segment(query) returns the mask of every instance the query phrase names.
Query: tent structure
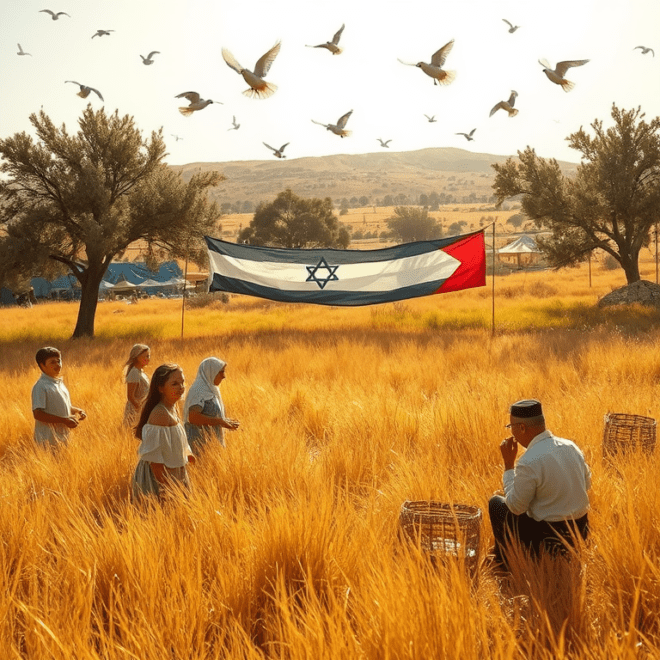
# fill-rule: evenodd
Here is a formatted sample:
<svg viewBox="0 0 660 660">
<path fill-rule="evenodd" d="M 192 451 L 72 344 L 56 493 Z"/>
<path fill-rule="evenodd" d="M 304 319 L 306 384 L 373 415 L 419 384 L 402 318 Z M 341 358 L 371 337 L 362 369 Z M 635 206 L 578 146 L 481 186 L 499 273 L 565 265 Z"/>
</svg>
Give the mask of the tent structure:
<svg viewBox="0 0 660 660">
<path fill-rule="evenodd" d="M 515 259 L 518 267 L 522 267 L 523 264 L 528 265 L 532 265 L 538 263 L 541 253 L 534 238 L 526 234 L 524 234 L 508 245 L 498 250 L 498 254 L 500 258 L 504 257 L 507 261 L 510 259 Z"/>
<path fill-rule="evenodd" d="M 130 282 L 122 278 L 113 285 L 112 288 L 113 293 L 120 294 L 131 294 L 140 290 L 140 285 Z"/>
</svg>

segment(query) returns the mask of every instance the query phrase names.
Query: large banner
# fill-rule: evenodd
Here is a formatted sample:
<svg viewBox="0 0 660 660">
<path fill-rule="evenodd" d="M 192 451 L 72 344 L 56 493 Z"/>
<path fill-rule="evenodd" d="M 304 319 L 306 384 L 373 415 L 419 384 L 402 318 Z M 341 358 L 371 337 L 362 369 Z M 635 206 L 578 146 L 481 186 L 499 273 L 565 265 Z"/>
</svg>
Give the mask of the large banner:
<svg viewBox="0 0 660 660">
<path fill-rule="evenodd" d="M 211 274 L 210 290 L 250 295 L 283 302 L 299 302 L 341 306 L 356 306 L 382 303 L 476 287 L 485 286 L 485 248 L 483 231 L 443 239 L 415 242 L 377 250 L 294 249 L 254 246 L 231 243 L 206 236 Z"/>
</svg>

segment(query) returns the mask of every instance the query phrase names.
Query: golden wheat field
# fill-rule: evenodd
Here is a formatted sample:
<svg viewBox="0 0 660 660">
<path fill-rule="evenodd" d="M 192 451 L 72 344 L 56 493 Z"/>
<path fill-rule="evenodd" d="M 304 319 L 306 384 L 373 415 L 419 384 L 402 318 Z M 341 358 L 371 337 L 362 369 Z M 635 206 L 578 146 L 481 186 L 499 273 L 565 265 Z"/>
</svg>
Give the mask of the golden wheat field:
<svg viewBox="0 0 660 660">
<path fill-rule="evenodd" d="M 3 309 L 0 318 L 0 367 L 4 391 L 0 413 L 0 658 L 162 660 L 243 659 L 579 659 L 660 658 L 660 500 L 658 455 L 630 455 L 611 467 L 600 458 L 604 414 L 609 411 L 658 416 L 660 313 L 636 307 L 610 311 L 595 308 L 596 298 L 623 284 L 621 271 L 594 270 L 591 288 L 585 267 L 568 271 L 514 274 L 495 282 L 496 333 L 491 335 L 491 277 L 486 288 L 371 308 L 352 309 L 281 305 L 243 297 L 187 310 L 181 339 L 181 300 L 99 303 L 96 340 L 69 341 L 78 307 L 71 303 L 43 304 L 30 309 Z M 398 535 L 398 514 L 405 499 L 473 504 L 482 508 L 481 547 L 486 551 L 493 541 L 485 510 L 489 496 L 502 485 L 499 449 L 510 403 L 525 396 L 542 399 L 550 429 L 582 446 L 593 473 L 590 543 L 572 561 L 532 565 L 520 557 L 507 581 L 483 567 L 472 577 L 459 562 L 433 562 Z M 241 429 L 227 435 L 227 448 L 212 447 L 191 467 L 192 493 L 151 509 L 135 509 L 127 496 L 138 442 L 120 427 L 125 397 L 120 369 L 135 341 L 151 345 L 150 375 L 160 362 L 178 361 L 190 383 L 202 358 L 215 354 L 229 363 L 222 391 L 228 415 L 241 421 Z M 54 453 L 33 446 L 30 391 L 39 374 L 33 354 L 42 345 L 57 345 L 63 352 L 63 375 L 74 402 L 89 414 L 66 446 Z M 642 263 L 643 278 L 654 280 L 654 264 Z"/>
</svg>

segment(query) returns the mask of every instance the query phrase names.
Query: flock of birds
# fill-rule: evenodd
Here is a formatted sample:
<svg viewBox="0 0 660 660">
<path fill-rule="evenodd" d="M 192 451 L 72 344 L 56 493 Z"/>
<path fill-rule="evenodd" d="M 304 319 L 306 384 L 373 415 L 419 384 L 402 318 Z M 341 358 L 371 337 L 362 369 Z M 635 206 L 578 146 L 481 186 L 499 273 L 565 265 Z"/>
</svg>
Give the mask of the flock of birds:
<svg viewBox="0 0 660 660">
<path fill-rule="evenodd" d="M 226 65 L 241 76 L 248 86 L 242 93 L 250 98 L 265 99 L 276 93 L 277 85 L 265 79 L 282 47 L 279 41 L 258 59 L 252 70 L 242 66 L 227 47 L 223 47 L 221 53 Z M 457 72 L 443 68 L 454 45 L 453 39 L 432 54 L 429 62 L 420 61 L 416 63 L 397 60 L 405 65 L 416 67 L 433 80 L 433 85 L 450 85 L 455 79 Z M 569 69 L 587 64 L 589 59 L 560 61 L 554 68 L 544 59 L 539 60 L 547 79 L 569 93 L 576 85 L 565 77 Z M 221 102 L 202 98 L 197 91 L 187 91 L 174 96 L 178 99 L 185 98 L 189 105 L 180 107 L 178 112 L 188 117 L 212 104 Z M 322 126 L 341 138 L 347 137 L 352 133 L 345 128 L 354 110 L 349 110 L 334 123 L 324 123 L 311 119 L 313 123 Z M 500 101 L 493 106 L 489 114 L 490 118 L 501 109 L 510 117 L 515 117 L 520 111 L 514 107 L 518 93 L 513 89 L 508 99 Z M 340 55 L 344 50 L 338 45 L 346 24 L 342 24 L 331 40 L 324 43 L 306 47 L 327 49 L 332 55 Z M 99 90 L 73 80 L 68 80 L 64 82 L 79 85 L 78 97 L 86 98 L 93 92 L 104 102 L 103 96 Z M 71 17 L 67 12 L 44 9 L 39 13 L 48 13 L 54 22 L 64 16 Z M 143 65 L 152 65 L 160 51 L 151 51 L 147 56 L 140 55 Z M 277 149 L 263 142 L 276 158 L 286 158 L 283 152 L 288 142 Z M 462 136 L 468 141 L 473 141 L 477 129 L 473 128 L 470 132 L 458 132 L 454 135 Z M 115 30 L 99 29 L 90 38 L 110 36 Z M 506 19 L 501 19 L 507 24 L 509 33 L 514 34 L 521 26 L 515 25 Z M 650 52 L 654 58 L 654 49 L 644 46 L 636 46 L 633 50 L 640 49 L 643 56 Z M 389 148 L 390 139 L 376 138 L 382 148 Z M 231 130 L 237 130 L 241 127 L 233 115 Z M 17 55 L 29 56 L 19 42 Z M 430 124 L 436 122 L 435 116 L 424 115 Z M 178 141 L 183 139 L 177 135 L 171 134 Z"/>
</svg>

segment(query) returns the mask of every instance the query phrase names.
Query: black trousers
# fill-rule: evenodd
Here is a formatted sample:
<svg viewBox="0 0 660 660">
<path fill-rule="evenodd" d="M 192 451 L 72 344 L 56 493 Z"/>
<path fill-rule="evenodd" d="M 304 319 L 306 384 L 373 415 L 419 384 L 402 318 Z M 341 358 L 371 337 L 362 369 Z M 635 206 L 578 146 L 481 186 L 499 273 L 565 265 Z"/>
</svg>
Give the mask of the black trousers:
<svg viewBox="0 0 660 660">
<path fill-rule="evenodd" d="M 495 539 L 495 551 L 499 558 L 503 560 L 507 545 L 516 540 L 534 556 L 538 556 L 541 551 L 552 553 L 564 552 L 567 544 L 573 547 L 575 538 L 587 539 L 589 532 L 588 518 L 587 514 L 578 519 L 558 522 L 536 521 L 525 513 L 518 515 L 513 514 L 507 506 L 504 497 L 495 494 L 489 501 L 489 515 Z"/>
</svg>

